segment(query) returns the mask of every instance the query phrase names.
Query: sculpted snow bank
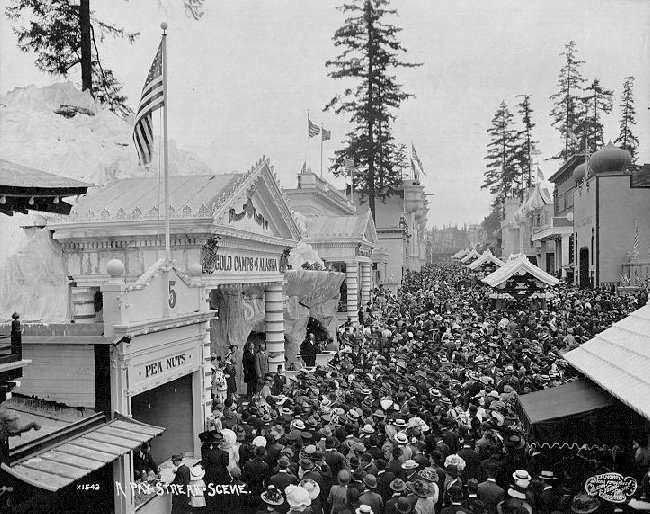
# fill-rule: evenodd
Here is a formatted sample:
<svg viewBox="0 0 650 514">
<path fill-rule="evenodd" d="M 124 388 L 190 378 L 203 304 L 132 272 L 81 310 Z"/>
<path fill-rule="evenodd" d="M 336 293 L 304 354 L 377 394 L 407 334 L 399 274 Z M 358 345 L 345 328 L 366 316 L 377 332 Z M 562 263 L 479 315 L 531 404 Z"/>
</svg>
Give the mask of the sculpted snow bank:
<svg viewBox="0 0 650 514">
<path fill-rule="evenodd" d="M 150 168 L 140 168 L 132 139 L 132 122 L 125 120 L 96 104 L 89 94 L 76 89 L 71 82 L 63 82 L 40 88 L 32 86 L 12 90 L 0 98 L 0 154 L 4 159 L 57 175 L 70 177 L 95 185 L 101 185 L 113 179 L 143 176 L 158 176 L 158 154 L 155 154 Z M 56 250 L 56 242 L 51 242 L 47 253 L 42 253 L 45 236 L 31 240 L 20 227 L 32 225 L 32 215 L 17 214 L 12 217 L 0 215 L 0 269 L 2 297 L 0 304 L 0 320 L 8 320 L 14 311 L 20 312 L 24 319 L 46 321 L 62 321 L 66 319 L 67 300 L 60 297 L 61 291 L 67 291 L 67 275 L 59 273 L 63 270 L 61 253 Z M 192 154 L 178 149 L 170 142 L 170 173 L 178 175 L 209 174 L 211 170 Z M 44 262 L 50 268 L 49 274 L 40 275 Z M 44 284 L 57 283 L 56 288 Z M 27 299 L 31 293 L 37 298 Z"/>
</svg>

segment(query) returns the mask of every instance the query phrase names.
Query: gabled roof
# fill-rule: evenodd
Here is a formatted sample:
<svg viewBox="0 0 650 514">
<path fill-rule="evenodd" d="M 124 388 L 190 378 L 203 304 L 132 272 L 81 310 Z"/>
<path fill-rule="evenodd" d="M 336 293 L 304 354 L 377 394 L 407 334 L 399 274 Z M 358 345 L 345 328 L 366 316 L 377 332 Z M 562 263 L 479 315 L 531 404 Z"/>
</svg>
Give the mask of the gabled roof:
<svg viewBox="0 0 650 514">
<path fill-rule="evenodd" d="M 311 218 L 307 230 L 307 240 L 314 241 L 345 239 L 365 240 L 373 244 L 378 244 L 377 236 L 370 210 L 366 210 L 358 214 L 347 216 L 324 216 Z"/>
<path fill-rule="evenodd" d="M 481 256 L 480 255 L 476 250 L 477 249 L 472 249 L 471 251 L 464 256 L 461 260 L 462 263 L 467 263 L 472 259 L 477 259 Z"/>
<path fill-rule="evenodd" d="M 530 274 L 536 279 L 548 285 L 557 285 L 560 281 L 551 275 L 543 271 L 542 269 L 531 263 L 525 255 L 519 255 L 510 260 L 494 272 L 481 280 L 492 287 L 500 285 L 516 274 L 522 275 L 526 274 Z"/>
<path fill-rule="evenodd" d="M 185 176 L 169 176 L 169 205 L 170 219 L 213 218 L 215 224 L 221 223 L 228 218 L 229 209 L 241 210 L 243 201 L 262 189 L 266 191 L 266 216 L 275 218 L 285 233 L 295 240 L 300 239 L 300 233 L 283 192 L 268 159 L 262 158 L 251 169 L 244 173 Z M 164 187 L 157 177 L 140 177 L 116 180 L 95 189 L 79 200 L 68 217 L 57 217 L 50 225 L 72 225 L 80 223 L 113 222 L 127 223 L 131 221 L 164 219 Z"/>
<path fill-rule="evenodd" d="M 90 211 L 97 213 L 105 212 L 107 216 L 114 216 L 120 211 L 129 214 L 137 210 L 142 213 L 146 213 L 153 209 L 163 211 L 164 189 L 158 178 L 146 177 L 139 177 L 116 180 L 108 183 L 104 186 L 94 190 L 78 201 L 73 210 L 74 214 Z M 169 176 L 169 201 L 170 209 L 180 213 L 186 208 L 186 212 L 198 213 L 202 206 L 211 207 L 219 202 L 220 196 L 233 184 L 242 177 L 242 174 L 223 174 L 225 175 Z"/>
<path fill-rule="evenodd" d="M 585 343 L 564 355 L 564 359 L 576 369 L 641 415 L 650 421 L 650 305 L 646 305 L 597 335 Z"/>
<path fill-rule="evenodd" d="M 500 267 L 504 266 L 506 264 L 495 256 L 487 249 L 481 256 L 469 265 L 469 269 L 473 270 L 477 269 L 483 265 L 489 263 L 493 263 Z"/>
</svg>

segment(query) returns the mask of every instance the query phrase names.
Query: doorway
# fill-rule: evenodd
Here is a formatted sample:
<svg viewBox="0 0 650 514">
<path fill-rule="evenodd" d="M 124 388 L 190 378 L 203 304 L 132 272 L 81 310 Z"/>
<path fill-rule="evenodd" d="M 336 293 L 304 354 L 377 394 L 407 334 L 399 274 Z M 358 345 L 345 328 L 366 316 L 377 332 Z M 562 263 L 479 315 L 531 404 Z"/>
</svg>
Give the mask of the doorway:
<svg viewBox="0 0 650 514">
<path fill-rule="evenodd" d="M 586 246 L 579 249 L 579 287 L 586 288 L 590 286 L 589 279 L 589 250 Z"/>
</svg>

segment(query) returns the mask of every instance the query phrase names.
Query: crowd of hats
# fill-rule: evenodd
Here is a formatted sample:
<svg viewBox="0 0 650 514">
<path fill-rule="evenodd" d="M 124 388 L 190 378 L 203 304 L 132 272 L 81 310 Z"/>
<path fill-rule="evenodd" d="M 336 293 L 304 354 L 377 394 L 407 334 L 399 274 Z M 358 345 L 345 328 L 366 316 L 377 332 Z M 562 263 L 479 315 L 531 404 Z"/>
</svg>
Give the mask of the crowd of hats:
<svg viewBox="0 0 650 514">
<path fill-rule="evenodd" d="M 384 468 L 392 458 L 400 459 L 405 476 L 390 483 L 392 491 L 407 491 L 414 497 L 464 495 L 463 489 L 442 491 L 435 465 L 436 445 L 445 433 L 451 433 L 462 442 L 488 441 L 487 450 L 510 456 L 526 455 L 526 440 L 515 409 L 516 395 L 558 385 L 576 378 L 576 373 L 563 361 L 562 353 L 581 343 L 641 306 L 646 299 L 634 296 L 620 297 L 610 292 L 560 287 L 547 310 L 524 309 L 505 313 L 494 311 L 483 287 L 470 287 L 465 274 L 453 267 L 428 267 L 420 273 L 408 274 L 398 296 L 381 289 L 373 291 L 373 305 L 364 310 L 360 329 L 340 337 L 340 351 L 328 366 L 297 374 L 277 396 L 227 406 L 217 401 L 214 407 L 225 429 L 217 436 L 222 446 L 245 442 L 259 447 L 281 446 L 270 466 L 286 469 L 295 464 L 303 472 L 315 469 L 327 475 L 324 452 L 334 449 L 344 454 L 352 480 L 355 474 L 370 489 L 376 488 L 376 477 L 362 472 L 370 461 L 381 461 Z M 281 491 L 270 487 L 261 497 L 270 506 L 286 504 L 299 512 L 323 493 L 315 481 L 305 481 Z M 505 486 L 512 501 L 523 499 L 532 478 L 524 465 L 513 467 L 515 473 Z M 457 447 L 436 464 L 450 477 L 463 475 L 465 463 L 456 453 Z M 417 452 L 423 453 L 426 462 L 412 459 Z M 409 512 L 404 502 L 396 506 L 399 512 Z M 553 480 L 547 469 L 545 479 Z"/>
</svg>

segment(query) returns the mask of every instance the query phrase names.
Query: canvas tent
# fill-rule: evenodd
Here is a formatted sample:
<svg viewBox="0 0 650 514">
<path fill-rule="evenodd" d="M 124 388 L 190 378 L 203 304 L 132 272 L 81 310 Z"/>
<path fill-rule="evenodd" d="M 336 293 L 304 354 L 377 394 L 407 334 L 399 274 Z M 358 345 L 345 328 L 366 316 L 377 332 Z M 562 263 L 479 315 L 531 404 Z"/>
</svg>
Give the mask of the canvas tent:
<svg viewBox="0 0 650 514">
<path fill-rule="evenodd" d="M 517 406 L 518 414 L 522 420 L 530 441 L 538 443 L 580 445 L 620 445 L 630 439 L 640 425 L 640 419 L 619 401 L 590 380 L 578 380 L 555 387 L 522 395 L 518 399 Z"/>
<path fill-rule="evenodd" d="M 505 264 L 502 260 L 495 256 L 487 249 L 481 256 L 470 264 L 469 265 L 469 270 L 476 270 L 491 263 L 497 267 L 501 267 L 505 265 Z"/>
<path fill-rule="evenodd" d="M 473 249 L 463 257 L 461 258 L 461 262 L 464 264 L 468 265 L 472 262 L 480 257 L 480 254 L 475 250 L 477 249 Z"/>
</svg>

